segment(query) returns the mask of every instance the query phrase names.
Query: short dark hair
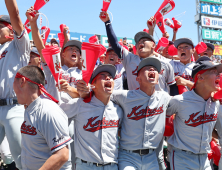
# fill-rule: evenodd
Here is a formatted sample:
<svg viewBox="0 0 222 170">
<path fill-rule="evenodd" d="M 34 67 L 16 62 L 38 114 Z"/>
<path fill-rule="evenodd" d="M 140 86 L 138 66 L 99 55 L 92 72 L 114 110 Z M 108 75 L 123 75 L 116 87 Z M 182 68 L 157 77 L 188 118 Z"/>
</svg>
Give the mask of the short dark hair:
<svg viewBox="0 0 222 170">
<path fill-rule="evenodd" d="M 43 71 L 37 66 L 26 66 L 21 68 L 18 70 L 18 74 L 19 73 L 24 76 L 35 82 L 39 84 L 42 84 L 44 87 L 45 83 L 45 77 Z M 36 84 L 29 82 L 28 82 L 30 86 L 34 89 L 38 89 L 38 86 Z"/>
</svg>

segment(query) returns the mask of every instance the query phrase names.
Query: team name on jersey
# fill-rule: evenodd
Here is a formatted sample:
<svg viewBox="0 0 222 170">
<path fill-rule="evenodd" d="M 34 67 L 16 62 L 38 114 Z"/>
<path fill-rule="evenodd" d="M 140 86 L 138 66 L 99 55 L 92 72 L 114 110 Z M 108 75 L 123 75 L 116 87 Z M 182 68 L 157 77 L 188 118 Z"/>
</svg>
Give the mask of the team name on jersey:
<svg viewBox="0 0 222 170">
<path fill-rule="evenodd" d="M 196 116 L 202 111 L 199 111 L 199 112 L 191 114 L 190 116 L 189 114 L 189 119 L 185 121 L 185 124 L 189 126 L 195 127 L 200 125 L 206 123 L 213 121 L 216 121 L 217 119 L 218 114 L 216 113 L 215 115 L 214 113 L 209 115 L 205 112 L 203 115 Z"/>
<path fill-rule="evenodd" d="M 5 57 L 8 51 L 6 50 L 1 54 L 0 59 L 1 59 Z"/>
<path fill-rule="evenodd" d="M 30 125 L 26 125 L 26 123 L 25 125 L 26 121 L 24 121 L 21 127 L 21 133 L 31 135 L 36 135 L 37 134 L 36 129 L 36 128 Z"/>
<path fill-rule="evenodd" d="M 192 77 L 189 75 L 185 75 L 185 73 L 184 73 L 181 75 L 179 75 L 179 72 L 175 72 L 175 74 L 174 72 L 175 76 L 179 76 L 187 80 L 189 80 L 193 82 L 194 81 Z"/>
<path fill-rule="evenodd" d="M 137 76 L 138 65 L 134 71 L 132 71 L 132 74 L 136 76 Z M 164 69 L 162 69 L 159 74 L 163 75 Z"/>
<path fill-rule="evenodd" d="M 127 115 L 128 118 L 133 120 L 137 120 L 136 121 L 144 118 L 149 117 L 163 113 L 163 106 L 165 105 L 163 105 L 158 108 L 150 109 L 148 105 L 145 109 L 138 110 L 144 105 L 139 105 L 141 106 L 134 106 L 136 107 L 132 108 L 132 112 Z"/>
<path fill-rule="evenodd" d="M 77 83 L 77 82 L 76 78 L 72 77 L 71 77 L 68 75 L 62 75 L 62 79 L 66 80 L 68 83 L 74 83 L 75 86 Z"/>
<path fill-rule="evenodd" d="M 83 125 L 84 130 L 91 132 L 93 132 L 97 131 L 101 129 L 110 128 L 119 127 L 120 118 L 119 120 L 106 120 L 105 116 L 102 120 L 97 120 L 97 119 L 99 116 L 96 117 L 91 117 L 90 120 L 89 118 L 87 123 L 84 127 Z"/>
</svg>

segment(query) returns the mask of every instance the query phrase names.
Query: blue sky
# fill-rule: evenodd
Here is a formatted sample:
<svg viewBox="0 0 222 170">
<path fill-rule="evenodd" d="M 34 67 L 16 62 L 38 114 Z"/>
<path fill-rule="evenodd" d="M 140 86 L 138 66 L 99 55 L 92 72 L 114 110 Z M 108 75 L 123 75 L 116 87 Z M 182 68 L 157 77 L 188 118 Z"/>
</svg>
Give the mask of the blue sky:
<svg viewBox="0 0 222 170">
<path fill-rule="evenodd" d="M 105 27 L 103 22 L 99 18 L 99 14 L 102 7 L 102 0 L 51 0 L 39 11 L 46 15 L 49 21 L 49 26 L 51 30 L 59 30 L 59 24 L 65 24 L 69 27 L 71 32 L 85 33 L 106 35 Z M 133 38 L 136 33 L 142 30 L 147 27 L 146 23 L 149 18 L 156 13 L 157 10 L 160 6 L 163 0 L 112 0 L 109 10 L 112 12 L 114 18 L 112 23 L 115 32 L 117 36 L 121 37 L 125 36 L 131 38 Z M 185 11 L 186 11 L 185 15 L 184 15 L 177 20 L 182 21 L 182 26 L 178 32 L 177 38 L 187 37 L 193 40 L 194 44 L 198 44 L 197 31 L 197 26 L 194 22 L 194 17 L 196 13 L 196 7 L 195 0 L 174 0 L 176 5 L 173 11 L 172 11 L 165 16 L 165 18 L 171 18 L 175 16 Z M 28 8 L 34 4 L 35 0 L 17 0 L 21 18 L 24 24 L 26 18 L 25 13 Z M 0 3 L 0 15 L 4 14 L 8 14 L 3 0 Z M 172 39 L 173 30 L 166 25 L 166 30 L 170 35 L 170 39 Z M 157 26 L 155 30 L 159 38 L 162 36 L 161 32 Z M 155 33 L 155 39 L 158 39 Z"/>
</svg>

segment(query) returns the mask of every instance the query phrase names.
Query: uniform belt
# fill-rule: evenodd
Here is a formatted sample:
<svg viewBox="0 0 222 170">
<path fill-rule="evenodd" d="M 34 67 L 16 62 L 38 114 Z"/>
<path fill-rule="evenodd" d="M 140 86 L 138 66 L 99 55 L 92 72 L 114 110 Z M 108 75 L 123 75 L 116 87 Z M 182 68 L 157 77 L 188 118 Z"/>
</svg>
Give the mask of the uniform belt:
<svg viewBox="0 0 222 170">
<path fill-rule="evenodd" d="M 152 150 L 154 151 L 154 149 L 142 149 L 138 150 L 132 150 L 131 152 L 139 154 L 140 156 L 149 154 L 149 151 Z M 125 150 L 124 148 L 123 150 Z M 126 151 L 127 151 L 127 150 L 126 149 Z"/>
<path fill-rule="evenodd" d="M 17 104 L 18 104 L 18 101 L 15 99 L 0 99 L 0 106 L 10 105 Z"/>
<path fill-rule="evenodd" d="M 98 167 L 106 166 L 107 165 L 111 165 L 112 163 L 105 164 L 93 163 L 93 165 L 96 165 Z M 89 163 L 87 161 L 81 160 L 83 163 Z"/>
</svg>

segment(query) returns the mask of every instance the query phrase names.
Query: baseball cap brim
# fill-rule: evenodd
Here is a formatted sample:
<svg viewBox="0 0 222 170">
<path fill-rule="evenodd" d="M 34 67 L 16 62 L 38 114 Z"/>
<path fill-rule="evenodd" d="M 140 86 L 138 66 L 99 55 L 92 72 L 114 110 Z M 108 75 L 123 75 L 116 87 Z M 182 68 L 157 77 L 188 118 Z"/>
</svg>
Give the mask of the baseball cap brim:
<svg viewBox="0 0 222 170">
<path fill-rule="evenodd" d="M 206 56 L 203 56 L 199 58 L 196 60 L 196 64 L 197 63 L 201 61 L 211 61 L 211 59 L 210 58 Z"/>
<path fill-rule="evenodd" d="M 81 50 L 82 44 L 83 43 L 77 40 L 71 40 L 69 41 L 65 44 L 64 49 L 67 47 L 72 46 L 77 46 L 75 47 L 79 48 L 80 52 Z"/>
<path fill-rule="evenodd" d="M 115 50 L 111 47 L 109 47 L 106 52 L 106 53 L 113 50 L 113 51 Z"/>
<path fill-rule="evenodd" d="M 193 46 L 194 48 L 194 45 L 191 39 L 187 38 L 179 38 L 181 39 L 176 39 L 178 40 L 174 41 L 174 45 L 177 49 L 179 45 L 183 43 L 185 43 Z"/>
<path fill-rule="evenodd" d="M 209 43 L 205 43 L 207 46 L 208 47 L 212 49 L 214 51 L 215 48 L 213 44 Z"/>
<path fill-rule="evenodd" d="M 154 42 L 155 44 L 155 41 L 153 37 L 149 34 L 147 32 L 141 31 L 142 32 L 138 32 L 135 36 L 134 39 L 136 43 L 137 44 L 140 40 L 142 38 L 147 38 Z"/>
<path fill-rule="evenodd" d="M 37 54 L 39 57 L 40 55 L 36 47 L 32 47 L 31 52 Z"/>
<path fill-rule="evenodd" d="M 102 72 L 106 72 L 110 73 L 110 75 L 114 78 L 116 74 L 116 70 L 115 66 L 114 66 L 110 64 L 105 64 L 103 65 L 99 65 L 93 72 L 89 83 L 92 83 L 93 79 L 100 73 Z"/>
<path fill-rule="evenodd" d="M 142 60 L 139 65 L 137 71 L 138 74 L 139 72 L 143 67 L 148 66 L 152 66 L 156 68 L 159 74 L 161 70 L 161 63 L 159 59 L 157 57 L 153 56 L 151 57 L 149 57 Z"/>
<path fill-rule="evenodd" d="M 216 64 L 216 65 L 210 61 L 206 60 L 204 61 L 200 61 L 197 63 L 196 64 L 193 68 L 192 70 L 192 74 L 191 75 L 193 79 L 194 77 L 198 72 L 202 70 L 206 70 L 214 68 L 216 68 L 219 73 L 221 73 L 222 71 L 222 64 Z"/>
<path fill-rule="evenodd" d="M 6 22 L 10 24 L 11 25 L 10 17 L 7 15 L 1 15 L 0 18 L 0 22 Z"/>
</svg>

